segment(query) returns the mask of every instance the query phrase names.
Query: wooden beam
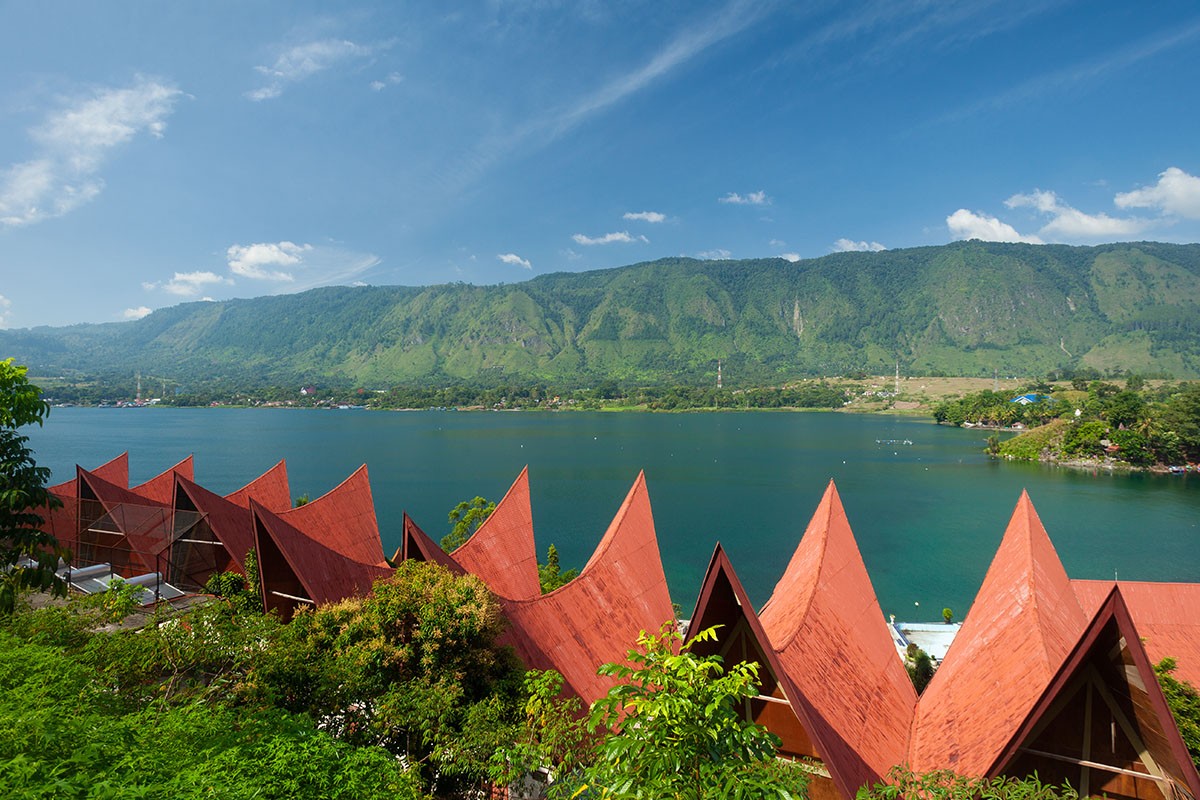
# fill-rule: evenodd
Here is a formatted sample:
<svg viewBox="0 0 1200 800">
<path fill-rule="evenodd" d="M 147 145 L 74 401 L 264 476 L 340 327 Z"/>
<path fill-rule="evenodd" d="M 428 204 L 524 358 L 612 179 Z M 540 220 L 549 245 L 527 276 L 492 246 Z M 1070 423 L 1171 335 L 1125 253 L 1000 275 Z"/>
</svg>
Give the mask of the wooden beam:
<svg viewBox="0 0 1200 800">
<path fill-rule="evenodd" d="M 1093 691 L 1092 683 L 1088 682 L 1086 690 L 1086 695 L 1082 750 L 1083 760 L 1091 760 L 1091 738 Z M 1081 768 L 1080 791 L 1080 796 L 1087 798 L 1090 794 L 1090 767 L 1083 764 Z"/>
<path fill-rule="evenodd" d="M 315 605 L 315 601 L 310 599 L 272 590 L 270 594 L 288 599 L 313 605 Z"/>
<path fill-rule="evenodd" d="M 1020 752 L 1039 757 L 1047 758 L 1074 765 L 1151 780 L 1162 783 L 1175 784 L 1172 779 L 1148 773 L 1144 773 L 1091 761 L 1029 748 L 1021 748 Z"/>
</svg>

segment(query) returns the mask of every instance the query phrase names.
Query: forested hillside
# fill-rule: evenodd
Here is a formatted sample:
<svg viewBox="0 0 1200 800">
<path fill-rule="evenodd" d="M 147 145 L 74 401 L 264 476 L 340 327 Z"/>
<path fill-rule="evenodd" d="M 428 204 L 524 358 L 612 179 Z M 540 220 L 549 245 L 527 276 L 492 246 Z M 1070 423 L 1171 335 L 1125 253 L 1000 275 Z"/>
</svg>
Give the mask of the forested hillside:
<svg viewBox="0 0 1200 800">
<path fill-rule="evenodd" d="M 369 386 L 447 382 L 549 381 L 561 385 L 588 385 L 601 377 L 644 384 L 713 381 L 717 359 L 724 360 L 726 385 L 767 382 L 782 377 L 861 370 L 890 373 L 897 363 L 908 374 L 987 375 L 1042 375 L 1058 366 L 1083 366 L 1200 378 L 1200 244 L 1127 243 L 1088 247 L 971 242 L 873 253 L 842 253 L 792 263 L 779 259 L 709 261 L 675 258 L 600 271 L 546 274 L 518 284 L 491 286 L 452 284 L 424 287 L 329 287 L 296 294 L 217 302 L 194 302 L 160 310 L 137 322 L 0 332 L 0 352 L 49 375 L 140 371 L 180 381 L 225 379 L 266 384 L 305 380 Z"/>
</svg>

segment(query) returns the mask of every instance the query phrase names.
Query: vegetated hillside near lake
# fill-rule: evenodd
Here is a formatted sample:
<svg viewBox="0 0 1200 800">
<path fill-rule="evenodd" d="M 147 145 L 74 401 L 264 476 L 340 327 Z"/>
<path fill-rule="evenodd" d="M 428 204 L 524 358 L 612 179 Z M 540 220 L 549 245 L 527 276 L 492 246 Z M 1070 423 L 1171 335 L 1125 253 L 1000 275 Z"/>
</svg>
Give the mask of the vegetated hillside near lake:
<svg viewBox="0 0 1200 800">
<path fill-rule="evenodd" d="M 910 374 L 982 375 L 987 374 L 1041 375 L 1059 366 L 1082 366 L 1200 378 L 1200 244 L 1125 243 L 1088 247 L 971 242 L 870 253 L 840 253 L 793 263 L 780 259 L 704 261 L 674 258 L 606 270 L 541 275 L 523 283 L 493 286 L 450 284 L 426 287 L 328 287 L 295 294 L 216 302 L 194 302 L 160 310 L 134 322 L 0 332 L 0 352 L 47 375 L 134 371 L 180 380 L 235 380 L 269 384 L 305 380 L 369 386 L 457 381 L 488 382 L 540 381 L 584 385 L 600 378 L 649 383 L 712 381 L 722 358 L 727 386 L 801 375 L 894 370 L 896 360 Z"/>
</svg>

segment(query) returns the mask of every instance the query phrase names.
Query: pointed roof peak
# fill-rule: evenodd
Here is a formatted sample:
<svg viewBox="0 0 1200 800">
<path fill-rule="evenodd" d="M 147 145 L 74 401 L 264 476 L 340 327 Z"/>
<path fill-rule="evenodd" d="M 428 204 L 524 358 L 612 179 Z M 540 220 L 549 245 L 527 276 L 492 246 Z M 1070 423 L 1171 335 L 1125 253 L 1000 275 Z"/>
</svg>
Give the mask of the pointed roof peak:
<svg viewBox="0 0 1200 800">
<path fill-rule="evenodd" d="M 527 466 L 521 472 L 492 512 L 471 537 L 449 555 L 466 570 L 477 575 L 498 595 L 512 599 L 524 599 L 540 596 L 541 592 L 533 525 Z"/>
</svg>

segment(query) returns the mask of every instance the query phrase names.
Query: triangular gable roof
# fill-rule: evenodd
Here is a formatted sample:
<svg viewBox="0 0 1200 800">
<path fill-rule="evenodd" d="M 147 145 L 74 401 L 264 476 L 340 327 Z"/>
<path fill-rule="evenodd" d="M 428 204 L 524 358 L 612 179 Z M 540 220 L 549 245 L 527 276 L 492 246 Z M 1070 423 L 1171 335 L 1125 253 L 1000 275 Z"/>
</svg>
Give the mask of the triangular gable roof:
<svg viewBox="0 0 1200 800">
<path fill-rule="evenodd" d="M 181 506 L 180 492 L 186 496 L 197 512 L 204 515 L 215 538 L 221 542 L 239 573 L 248 552 L 254 543 L 254 523 L 250 510 L 208 490 L 177 473 L 175 477 L 177 488 L 175 508 L 177 514 Z"/>
<path fill-rule="evenodd" d="M 285 460 L 280 460 L 277 464 L 243 487 L 225 496 L 224 499 L 249 510 L 249 500 L 253 498 L 270 511 L 280 513 L 288 510 L 292 504 Z"/>
<path fill-rule="evenodd" d="M 971 777 L 984 773 L 1024 719 L 1079 637 L 1087 622 L 1055 550 L 1026 492 L 1022 492 L 1000 545 L 971 608 L 939 668 L 917 704 L 909 756 L 910 765 L 919 772 L 947 768 Z"/>
<path fill-rule="evenodd" d="M 262 533 L 268 535 L 312 600 L 318 604 L 335 601 L 356 594 L 364 595 L 370 592 L 373 581 L 391 572 L 383 553 L 370 488 L 367 468 L 364 464 L 342 483 L 323 496 L 295 509 L 277 515 L 252 499 L 251 508 L 256 520 L 255 533 L 256 547 L 261 548 Z M 264 586 L 270 579 L 267 562 L 259 562 Z"/>
<path fill-rule="evenodd" d="M 469 572 L 478 576 L 498 595 L 517 600 L 535 598 L 541 596 L 541 589 L 533 528 L 527 465 L 488 518 L 468 540 L 450 554 L 456 562 Z"/>
<path fill-rule="evenodd" d="M 760 694 L 777 697 L 781 694 L 827 769 L 833 782 L 843 797 L 853 797 L 862 782 L 861 775 L 872 771 L 853 751 L 837 731 L 833 730 L 808 700 L 774 649 L 727 555 L 718 542 L 710 562 L 688 630 L 688 641 L 699 632 L 716 625 L 722 626 L 718 633 L 718 643 L 693 643 L 692 651 L 700 655 L 719 653 L 723 642 L 736 631 L 748 630 L 755 652 L 748 654 L 765 668 L 759 670 Z M 726 667 L 734 656 L 727 656 Z M 779 736 L 785 732 L 772 730 Z M 784 747 L 789 745 L 785 738 Z"/>
<path fill-rule="evenodd" d="M 1110 583 L 1110 590 L 1069 654 L 1009 741 L 987 770 L 988 776 L 1027 771 L 1023 766 L 1063 764 L 1064 759 L 1046 759 L 1047 754 L 1114 765 L 1123 747 L 1116 746 L 1118 729 L 1133 744 L 1123 757 L 1172 781 L 1193 797 L 1200 797 L 1200 778 L 1167 704 L 1120 587 Z M 1091 735 L 1095 717 L 1112 718 L 1112 743 Z M 1089 786 L 1083 786 L 1083 779 L 1070 781 L 1085 796 L 1106 793 L 1097 778 L 1091 778 Z M 1072 702 L 1082 706 L 1084 688 L 1089 696 L 1085 699 L 1098 707 L 1095 714 L 1070 708 Z M 1120 773 L 1093 768 L 1087 771 L 1098 778 L 1121 779 Z M 1069 716 L 1076 725 L 1065 728 L 1061 723 L 1046 731 L 1058 715 Z M 1079 776 L 1081 764 L 1073 764 L 1074 777 Z M 1130 794 L 1113 786 L 1117 794 Z"/>
<path fill-rule="evenodd" d="M 35 510 L 43 519 L 42 529 L 53 536 L 63 545 L 73 542 L 77 534 L 78 514 L 78 474 L 75 478 L 47 488 L 50 493 L 55 495 L 62 503 L 58 508 L 50 509 L 41 508 Z M 116 485 L 124 487 L 128 485 L 128 450 L 92 471 L 92 474 Z"/>
<path fill-rule="evenodd" d="M 1156 663 L 1167 657 L 1175 658 L 1177 666 L 1173 676 L 1180 680 L 1185 680 L 1200 688 L 1200 583 L 1171 583 L 1120 581 L 1117 585 L 1142 638 L 1147 654 Z M 1072 580 L 1071 585 L 1085 613 L 1094 613 L 1105 600 L 1114 585 L 1114 581 Z"/>
<path fill-rule="evenodd" d="M 175 490 L 174 475 L 178 473 L 189 480 L 194 480 L 193 463 L 193 458 L 190 454 L 185 459 L 156 476 L 131 489 L 134 493 L 143 497 L 151 499 L 157 504 L 168 506 L 172 503 Z"/>
<path fill-rule="evenodd" d="M 170 503 L 163 503 L 107 481 L 93 473 L 77 466 L 77 501 L 95 500 L 99 503 L 110 524 L 117 528 L 139 560 L 150 572 L 156 572 L 158 565 L 153 555 L 163 550 L 169 531 Z M 95 524 L 98 520 L 92 519 L 87 524 Z"/>
<path fill-rule="evenodd" d="M 881 780 L 889 768 L 904 761 L 916 693 L 897 653 L 833 481 L 831 481 L 791 560 L 759 617 L 783 668 L 814 710 L 810 735 L 823 745 L 822 756 L 833 773 L 836 768 L 843 796 L 852 797 L 859 787 Z"/>
<path fill-rule="evenodd" d="M 465 574 L 466 570 L 450 555 L 445 553 L 409 516 L 406 511 L 402 513 L 402 541 L 391 562 L 396 565 L 404 560 L 430 561 L 441 565 L 460 575 Z"/>
<path fill-rule="evenodd" d="M 528 667 L 560 671 L 568 688 L 588 704 L 606 694 L 614 680 L 596 675 L 596 669 L 604 663 L 623 662 L 642 631 L 655 631 L 674 618 L 656 537 L 644 473 L 640 473 L 590 560 L 574 580 L 546 595 L 524 600 L 500 598 L 513 627 L 507 637 Z"/>
</svg>

